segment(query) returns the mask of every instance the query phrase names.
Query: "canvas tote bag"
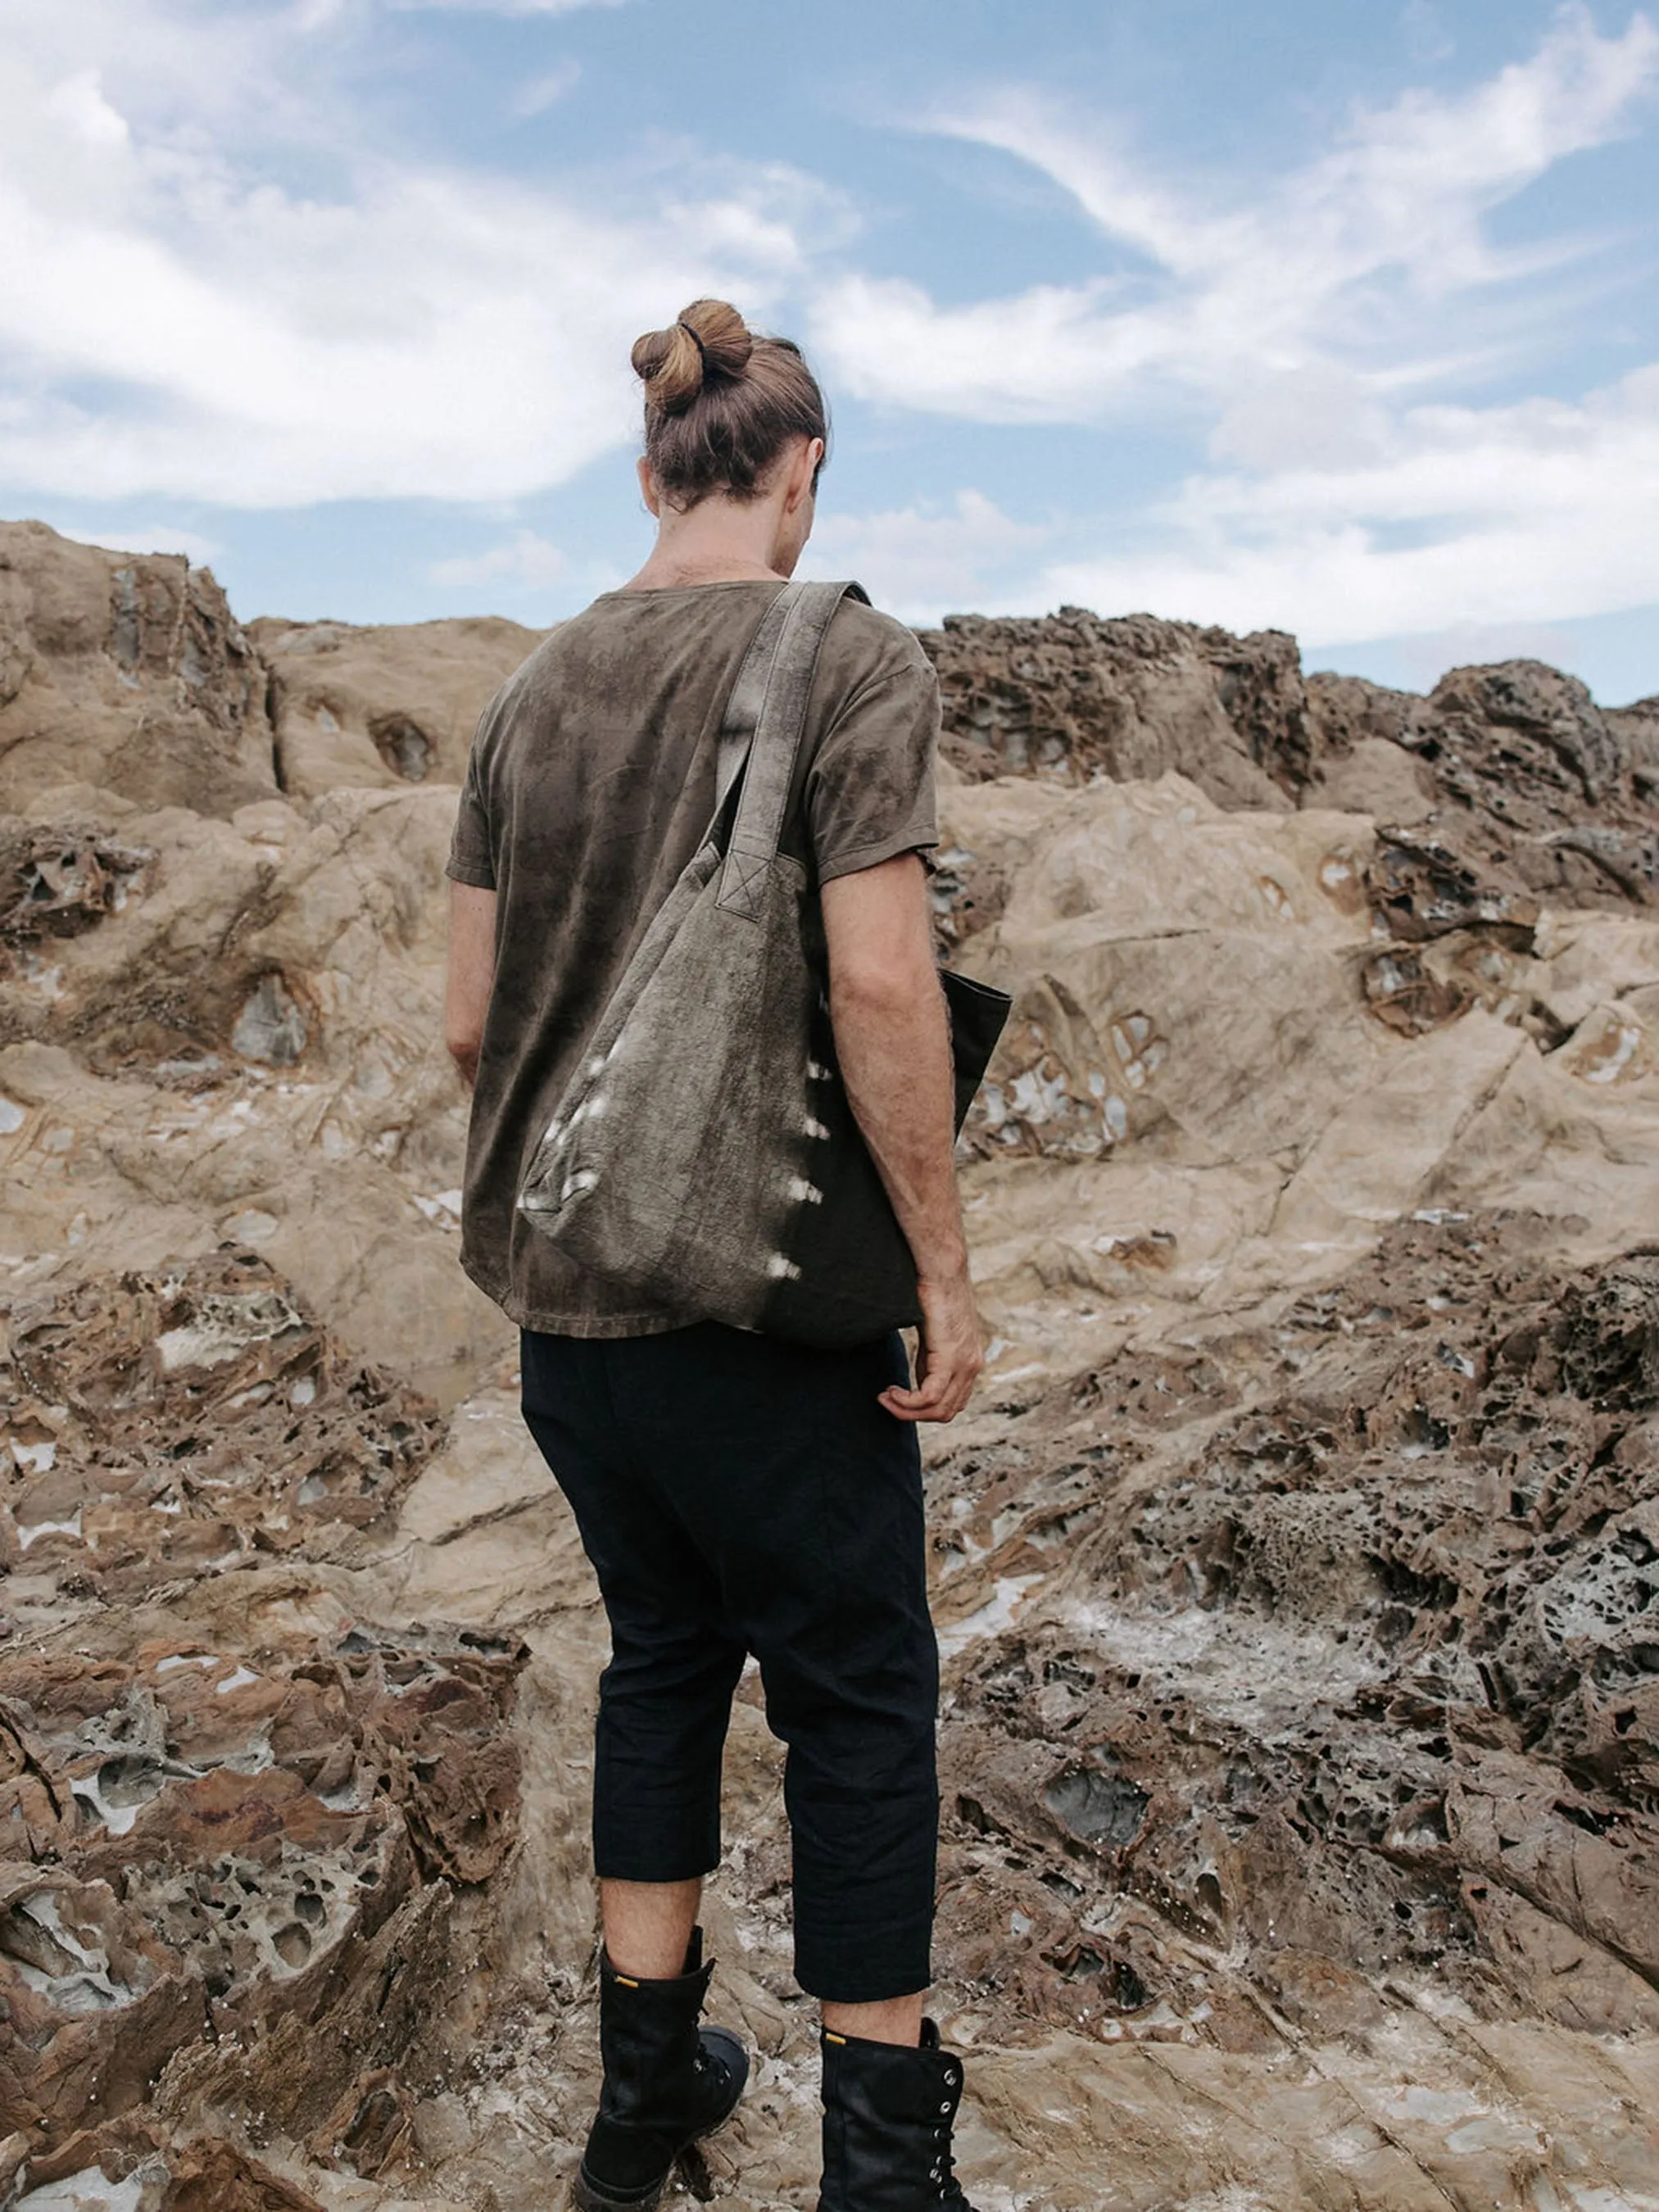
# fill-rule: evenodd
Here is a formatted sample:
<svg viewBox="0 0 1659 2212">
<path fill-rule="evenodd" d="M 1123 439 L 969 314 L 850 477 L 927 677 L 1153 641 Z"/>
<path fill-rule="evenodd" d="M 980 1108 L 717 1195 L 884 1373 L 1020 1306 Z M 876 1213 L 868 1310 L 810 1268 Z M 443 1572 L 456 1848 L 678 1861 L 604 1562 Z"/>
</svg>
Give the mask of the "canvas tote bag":
<svg viewBox="0 0 1659 2212">
<path fill-rule="evenodd" d="M 820 644 L 840 602 L 855 584 L 787 584 L 770 606 L 738 674 L 722 731 L 719 801 L 708 836 L 647 929 L 603 1015 L 586 1059 L 533 1151 L 517 1200 L 528 1220 L 579 1265 L 654 1304 L 822 1347 L 852 1346 L 920 1320 L 914 1261 L 839 1080 L 829 1016 L 823 937 L 817 893 L 802 866 L 779 848 Z M 947 975 L 959 1127 L 1009 1010 L 1006 994 Z M 721 835 L 738 772 L 743 780 L 728 837 Z"/>
</svg>

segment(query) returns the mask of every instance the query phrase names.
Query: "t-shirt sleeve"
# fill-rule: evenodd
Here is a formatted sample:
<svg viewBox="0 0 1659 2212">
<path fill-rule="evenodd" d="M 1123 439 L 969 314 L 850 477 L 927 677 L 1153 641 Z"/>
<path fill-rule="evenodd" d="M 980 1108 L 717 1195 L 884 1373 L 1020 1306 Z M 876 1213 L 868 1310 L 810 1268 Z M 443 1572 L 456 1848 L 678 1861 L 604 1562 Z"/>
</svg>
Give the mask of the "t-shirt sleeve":
<svg viewBox="0 0 1659 2212">
<path fill-rule="evenodd" d="M 940 719 L 938 685 L 931 666 L 919 658 L 873 678 L 851 696 L 818 746 L 804 791 L 805 817 L 817 878 L 820 883 L 863 870 L 911 850 L 925 854 L 938 844 L 934 772 Z"/>
<path fill-rule="evenodd" d="M 493 720 L 493 712 L 487 710 L 470 752 L 465 776 L 463 783 L 446 873 L 456 882 L 493 890 L 496 884 L 489 816 L 479 761 L 480 741 Z"/>
</svg>

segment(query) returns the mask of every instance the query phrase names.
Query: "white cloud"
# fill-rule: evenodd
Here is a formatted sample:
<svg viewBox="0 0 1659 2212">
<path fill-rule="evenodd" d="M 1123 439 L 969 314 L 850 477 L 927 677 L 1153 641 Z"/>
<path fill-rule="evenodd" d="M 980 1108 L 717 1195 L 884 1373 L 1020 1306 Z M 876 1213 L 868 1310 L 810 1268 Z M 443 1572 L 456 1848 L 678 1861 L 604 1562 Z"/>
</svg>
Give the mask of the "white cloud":
<svg viewBox="0 0 1659 2212">
<path fill-rule="evenodd" d="M 1002 602 L 996 595 L 1013 588 L 1015 576 L 1052 535 L 1048 526 L 1018 524 L 976 490 L 964 489 L 945 508 L 915 507 L 866 515 L 826 514 L 815 529 L 804 572 L 822 577 L 854 575 L 879 605 L 915 623 L 936 623 L 945 612 Z"/>
<path fill-rule="evenodd" d="M 559 547 L 528 529 L 520 529 L 507 541 L 477 555 L 448 558 L 432 564 L 427 572 L 430 581 L 444 588 L 465 588 L 501 582 L 537 590 L 550 587 L 565 578 L 570 563 Z"/>
<path fill-rule="evenodd" d="M 1143 521 L 1132 544 L 1054 566 L 1043 579 L 1048 594 L 1117 611 L 1131 605 L 1240 627 L 1295 626 L 1310 642 L 1362 640 L 1443 628 L 1448 620 L 1486 624 L 1561 621 L 1659 599 L 1659 540 L 1651 522 L 1659 507 L 1659 368 L 1648 368 L 1578 404 L 1537 399 L 1499 409 L 1420 405 L 1402 416 L 1377 458 L 1340 468 L 1285 467 L 1269 476 L 1196 476 Z"/>
<path fill-rule="evenodd" d="M 962 306 L 939 307 L 920 285 L 851 276 L 826 289 L 817 306 L 815 337 L 828 362 L 860 396 L 985 421 L 1100 421 L 1175 393 L 1200 405 L 1231 391 L 1241 375 L 1260 380 L 1333 356 L 1389 386 L 1445 374 L 1447 307 L 1458 296 L 1462 356 L 1484 343 L 1471 297 L 1546 271 L 1568 251 L 1529 254 L 1492 244 L 1482 218 L 1567 155 L 1605 143 L 1627 128 L 1636 104 L 1659 86 L 1659 30 L 1638 14 L 1620 37 L 1601 37 L 1584 9 L 1566 9 L 1534 55 L 1456 99 L 1413 92 L 1387 108 L 1358 116 L 1330 153 L 1255 196 L 1218 204 L 1159 183 L 1148 163 L 1114 144 L 1111 128 L 1069 121 L 1036 95 L 1016 93 L 934 118 L 928 128 L 1018 155 L 1066 189 L 1125 261 L 1115 276 Z M 1540 295 L 1533 313 L 1542 322 L 1552 302 Z"/>
<path fill-rule="evenodd" d="M 556 483 L 635 432 L 638 398 L 626 361 L 632 338 L 700 292 L 732 294 L 762 312 L 799 264 L 799 223 L 825 197 L 791 172 L 672 162 L 673 197 L 610 201 L 398 160 L 367 143 L 329 77 L 330 27 L 313 15 L 237 10 L 242 37 L 183 0 L 65 0 L 61 15 L 0 0 L 0 233 L 6 240 L 6 282 L 0 288 L 0 476 L 32 491 L 98 499 L 164 493 L 249 506 L 374 496 L 510 497 Z M 285 184 L 295 153 L 332 188 Z M 202 27 L 210 67 L 176 42 L 183 26 Z M 133 38 L 136 17 L 155 31 L 154 48 Z"/>
<path fill-rule="evenodd" d="M 1115 250 L 1115 270 L 1092 281 L 946 307 L 915 284 L 846 276 L 821 298 L 817 337 L 830 366 L 867 398 L 981 422 L 1135 422 L 1179 415 L 1216 464 L 1146 508 L 1102 522 L 1099 548 L 1028 571 L 1009 605 L 1142 608 L 1239 627 L 1293 626 L 1311 639 L 1355 641 L 1464 623 L 1556 621 L 1659 598 L 1659 367 L 1586 398 L 1482 406 L 1442 398 L 1516 369 L 1583 328 L 1563 313 L 1563 289 L 1607 241 L 1581 239 L 1529 251 L 1493 243 L 1486 218 L 1564 158 L 1620 136 L 1659 84 L 1659 30 L 1641 13 L 1618 35 L 1602 36 L 1583 8 L 1567 8 L 1532 55 L 1453 98 L 1419 91 L 1353 118 L 1331 149 L 1285 179 L 1225 198 L 1166 185 L 1097 125 L 1079 128 L 1032 96 L 1008 94 L 931 126 L 1018 155 L 1065 187 Z M 1432 11 L 1417 9 L 1406 27 L 1427 34 Z"/>
</svg>

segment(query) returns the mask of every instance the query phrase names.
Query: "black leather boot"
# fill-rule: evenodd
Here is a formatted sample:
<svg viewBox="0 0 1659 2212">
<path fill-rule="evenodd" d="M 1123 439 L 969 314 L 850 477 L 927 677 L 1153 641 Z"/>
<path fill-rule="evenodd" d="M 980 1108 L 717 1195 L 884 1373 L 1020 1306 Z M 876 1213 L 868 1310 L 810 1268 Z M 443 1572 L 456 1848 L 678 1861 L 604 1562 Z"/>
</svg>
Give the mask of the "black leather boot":
<svg viewBox="0 0 1659 2212">
<path fill-rule="evenodd" d="M 572 2195 L 579 2212 L 653 2212 L 678 2162 L 728 2119 L 742 2096 L 749 2072 L 749 2058 L 738 2038 L 725 2029 L 697 2024 L 714 1965 L 702 1963 L 702 1933 L 694 1934 L 683 1974 L 675 1979 L 650 1981 L 622 1976 L 605 1957 L 601 1965 L 600 2036 L 604 2079 L 599 2110 L 590 2132 Z"/>
<path fill-rule="evenodd" d="M 836 2036 L 823 2034 L 823 2175 L 817 2212 L 974 2212 L 953 2174 L 951 2133 L 963 2086 L 961 2059 L 940 2047 L 935 2024 L 923 2022 L 921 2045 L 915 2049 Z"/>
</svg>

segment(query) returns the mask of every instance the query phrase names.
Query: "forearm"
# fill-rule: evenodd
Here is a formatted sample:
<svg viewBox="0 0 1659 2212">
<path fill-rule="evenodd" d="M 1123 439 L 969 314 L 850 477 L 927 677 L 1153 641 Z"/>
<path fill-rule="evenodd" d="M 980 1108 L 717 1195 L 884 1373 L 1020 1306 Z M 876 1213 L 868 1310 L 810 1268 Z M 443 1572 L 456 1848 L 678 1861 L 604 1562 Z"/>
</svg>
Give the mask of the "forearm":
<svg viewBox="0 0 1659 2212">
<path fill-rule="evenodd" d="M 831 981 L 830 1008 L 839 1065 L 850 1103 L 924 1280 L 946 1280 L 965 1270 L 966 1249 L 954 1170 L 954 1085 L 945 999 L 930 961 L 912 975 L 882 988 L 855 988 Z"/>
<path fill-rule="evenodd" d="M 495 893 L 458 882 L 452 884 L 450 944 L 445 1005 L 445 1039 L 447 1050 L 465 1085 L 471 1090 L 476 1079 L 494 975 L 495 953 Z"/>
</svg>

